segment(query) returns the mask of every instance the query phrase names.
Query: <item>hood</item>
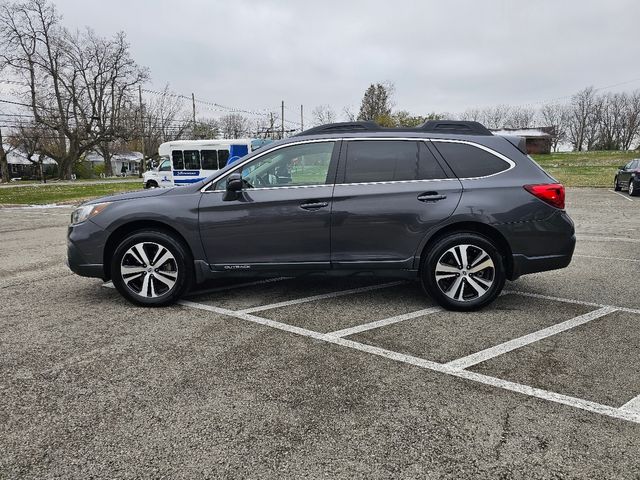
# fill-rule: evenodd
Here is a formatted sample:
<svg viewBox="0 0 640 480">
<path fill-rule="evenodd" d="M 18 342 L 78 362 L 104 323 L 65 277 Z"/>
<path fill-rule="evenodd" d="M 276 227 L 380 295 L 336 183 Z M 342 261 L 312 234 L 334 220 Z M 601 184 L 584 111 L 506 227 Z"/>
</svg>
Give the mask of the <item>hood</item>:
<svg viewBox="0 0 640 480">
<path fill-rule="evenodd" d="M 106 196 L 91 200 L 87 202 L 83 203 L 83 205 L 87 205 L 105 202 L 112 202 L 151 197 L 155 197 L 167 194 L 175 189 L 175 187 L 171 188 L 159 188 L 144 190 L 139 190 Z"/>
</svg>

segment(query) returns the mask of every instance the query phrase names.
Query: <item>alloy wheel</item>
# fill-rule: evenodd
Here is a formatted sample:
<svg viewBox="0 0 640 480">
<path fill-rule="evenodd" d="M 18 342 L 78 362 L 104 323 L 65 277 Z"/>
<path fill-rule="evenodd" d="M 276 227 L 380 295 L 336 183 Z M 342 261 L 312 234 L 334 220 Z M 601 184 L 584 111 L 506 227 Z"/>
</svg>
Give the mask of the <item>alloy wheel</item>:
<svg viewBox="0 0 640 480">
<path fill-rule="evenodd" d="M 175 257 L 166 247 L 154 242 L 140 242 L 129 248 L 122 257 L 120 268 L 121 276 L 127 288 L 139 296 L 147 298 L 157 298 L 170 292 L 175 285 L 178 277 L 178 269 Z"/>
<path fill-rule="evenodd" d="M 495 265 L 490 255 L 480 247 L 474 245 L 462 244 L 453 247 L 445 251 L 438 260 L 435 270 L 435 277 L 438 288 L 448 297 L 459 302 L 463 302 L 475 300 L 483 296 L 490 290 L 495 278 Z"/>
</svg>

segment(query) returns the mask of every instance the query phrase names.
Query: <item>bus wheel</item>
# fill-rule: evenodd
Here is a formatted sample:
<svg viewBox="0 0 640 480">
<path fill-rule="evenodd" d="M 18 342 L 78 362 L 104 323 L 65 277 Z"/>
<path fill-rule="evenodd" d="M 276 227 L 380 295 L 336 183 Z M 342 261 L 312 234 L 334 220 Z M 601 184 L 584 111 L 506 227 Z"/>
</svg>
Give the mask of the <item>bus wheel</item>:
<svg viewBox="0 0 640 480">
<path fill-rule="evenodd" d="M 157 182 L 153 180 L 150 180 L 146 182 L 145 187 L 147 189 L 154 188 L 158 188 L 158 186 Z"/>
</svg>

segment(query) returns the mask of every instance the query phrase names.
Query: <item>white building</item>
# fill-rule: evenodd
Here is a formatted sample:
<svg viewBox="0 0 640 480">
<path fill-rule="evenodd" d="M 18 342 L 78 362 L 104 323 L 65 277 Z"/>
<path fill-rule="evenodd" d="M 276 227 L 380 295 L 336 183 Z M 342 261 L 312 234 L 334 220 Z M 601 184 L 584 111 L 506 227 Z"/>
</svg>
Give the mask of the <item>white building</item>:
<svg viewBox="0 0 640 480">
<path fill-rule="evenodd" d="M 38 165 L 29 161 L 25 152 L 19 149 L 15 149 L 11 150 L 12 146 L 4 145 L 4 148 L 7 153 L 7 161 L 9 168 L 9 173 L 12 178 L 31 178 L 29 177 L 39 178 L 40 174 Z M 45 169 L 45 173 L 50 174 L 54 170 L 57 165 L 57 162 L 49 157 L 45 156 L 43 160 L 43 164 Z M 40 155 L 36 154 L 32 156 L 32 161 L 38 161 Z"/>
<path fill-rule="evenodd" d="M 132 151 L 134 152 L 122 152 L 113 154 L 111 158 L 112 171 L 114 175 L 138 175 L 140 164 L 143 158 L 143 153 Z M 104 162 L 104 158 L 98 153 L 92 152 L 86 155 L 85 160 L 91 162 L 93 166 Z M 125 171 L 123 173 L 123 166 L 125 167 Z"/>
</svg>

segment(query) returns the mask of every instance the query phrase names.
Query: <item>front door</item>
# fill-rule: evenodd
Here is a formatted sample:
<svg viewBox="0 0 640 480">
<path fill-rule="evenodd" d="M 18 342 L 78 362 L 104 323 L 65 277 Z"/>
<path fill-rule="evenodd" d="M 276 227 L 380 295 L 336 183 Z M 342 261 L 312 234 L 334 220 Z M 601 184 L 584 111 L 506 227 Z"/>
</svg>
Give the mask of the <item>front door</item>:
<svg viewBox="0 0 640 480">
<path fill-rule="evenodd" d="M 214 270 L 267 270 L 285 268 L 312 269 L 327 269 L 330 264 L 330 224 L 331 202 L 339 142 L 329 141 L 316 141 L 278 147 L 241 164 L 229 173 L 241 173 L 245 186 L 236 198 L 225 200 L 226 175 L 202 195 L 199 207 L 199 223 L 202 242 L 210 265 Z"/>
<path fill-rule="evenodd" d="M 443 166 L 438 162 L 426 143 L 420 140 L 352 139 L 343 142 L 338 178 L 334 191 L 332 221 L 332 265 L 336 268 L 391 268 L 410 269 L 419 246 L 429 229 L 446 219 L 454 212 L 462 193 L 462 186 L 459 180 L 446 173 Z"/>
</svg>

